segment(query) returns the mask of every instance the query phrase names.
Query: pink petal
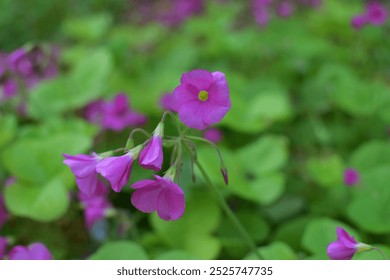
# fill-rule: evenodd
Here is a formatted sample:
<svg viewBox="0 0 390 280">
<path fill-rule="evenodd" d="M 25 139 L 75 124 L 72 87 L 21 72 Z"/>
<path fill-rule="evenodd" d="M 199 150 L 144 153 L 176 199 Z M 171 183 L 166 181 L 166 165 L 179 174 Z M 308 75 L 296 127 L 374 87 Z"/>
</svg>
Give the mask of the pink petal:
<svg viewBox="0 0 390 280">
<path fill-rule="evenodd" d="M 352 259 L 353 255 L 356 253 L 356 249 L 346 248 L 342 243 L 338 242 L 333 242 L 329 244 L 327 248 L 327 255 L 328 255 L 330 259 L 337 260 L 348 260 Z"/>
<path fill-rule="evenodd" d="M 140 211 L 145 213 L 149 213 L 157 210 L 157 200 L 159 196 L 159 195 L 162 190 L 159 184 L 154 181 L 151 180 L 153 183 L 147 186 L 138 189 L 132 194 L 131 198 L 131 202 L 135 208 L 136 208 Z"/>
<path fill-rule="evenodd" d="M 199 70 L 193 70 L 189 72 L 183 74 L 181 78 L 181 83 L 184 84 L 191 84 L 195 86 L 198 90 L 198 91 L 203 90 L 207 90 L 213 81 L 213 77 L 211 73 L 205 70 Z"/>
<path fill-rule="evenodd" d="M 184 195 L 183 194 L 179 194 L 170 190 L 171 189 L 163 189 L 158 197 L 157 206 L 157 211 L 160 218 L 166 220 L 177 220 L 183 215 L 185 207 Z"/>
<path fill-rule="evenodd" d="M 350 249 L 356 248 L 357 243 L 353 237 L 348 234 L 345 230 L 340 227 L 339 226 L 336 230 L 338 241 L 339 241 L 347 248 L 352 248 Z"/>
</svg>

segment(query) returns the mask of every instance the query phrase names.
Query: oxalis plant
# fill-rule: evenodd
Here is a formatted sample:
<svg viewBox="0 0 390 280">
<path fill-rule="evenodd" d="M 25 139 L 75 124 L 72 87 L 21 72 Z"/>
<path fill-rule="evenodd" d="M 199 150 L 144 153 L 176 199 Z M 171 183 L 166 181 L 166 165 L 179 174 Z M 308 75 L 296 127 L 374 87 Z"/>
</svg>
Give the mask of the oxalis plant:
<svg viewBox="0 0 390 280">
<path fill-rule="evenodd" d="M 106 200 L 107 188 L 101 178 L 107 179 L 113 191 L 120 192 L 127 183 L 131 174 L 132 166 L 137 159 L 141 167 L 159 172 L 161 171 L 164 158 L 163 146 L 172 147 L 172 153 L 169 168 L 163 172 L 163 176 L 155 175 L 151 178 L 139 181 L 130 186 L 134 191 L 131 197 L 131 203 L 138 210 L 145 213 L 157 212 L 158 216 L 165 221 L 176 220 L 183 216 L 185 212 L 185 195 L 178 183 L 182 168 L 185 154 L 189 154 L 191 160 L 193 179 L 195 176 L 194 169 L 198 168 L 210 188 L 215 195 L 230 220 L 259 259 L 261 258 L 256 249 L 255 243 L 230 208 L 221 192 L 211 181 L 197 157 L 196 142 L 205 142 L 214 147 L 219 158 L 221 175 L 228 186 L 228 172 L 223 161 L 223 157 L 216 144 L 204 138 L 193 136 L 188 128 L 203 130 L 221 121 L 231 107 L 229 88 L 225 75 L 221 72 L 211 72 L 204 70 L 194 70 L 182 75 L 180 83 L 166 100 L 171 111 L 165 111 L 159 123 L 152 134 L 140 128 L 131 131 L 125 146 L 112 151 L 88 155 L 83 154 L 73 155 L 64 154 L 64 163 L 69 166 L 76 178 L 76 182 L 81 193 L 80 197 L 87 209 L 86 214 L 87 226 L 91 227 L 95 221 L 106 215 L 111 208 L 111 204 Z M 164 135 L 165 122 L 169 119 L 173 122 L 177 130 L 177 136 Z M 134 137 L 135 133 L 141 133 L 148 137 L 146 141 L 140 144 L 135 143 Z M 172 112 L 177 112 L 177 116 Z"/>
</svg>

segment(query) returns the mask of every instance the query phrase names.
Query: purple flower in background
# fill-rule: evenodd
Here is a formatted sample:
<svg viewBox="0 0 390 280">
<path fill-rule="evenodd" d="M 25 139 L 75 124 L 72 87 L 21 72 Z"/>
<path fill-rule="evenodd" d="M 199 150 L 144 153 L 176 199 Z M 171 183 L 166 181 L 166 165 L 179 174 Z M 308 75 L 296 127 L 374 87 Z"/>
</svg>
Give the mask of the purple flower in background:
<svg viewBox="0 0 390 280">
<path fill-rule="evenodd" d="M 204 9 L 204 5 L 203 0 L 174 0 L 170 1 L 171 5 L 171 9 L 165 12 L 160 12 L 160 15 L 158 17 L 161 22 L 168 25 L 176 25 L 180 24 L 190 17 L 197 14 L 201 13 Z"/>
<path fill-rule="evenodd" d="M 76 182 L 78 186 L 79 190 L 87 195 L 92 195 L 95 191 L 97 184 L 97 177 L 96 166 L 102 158 L 95 154 L 91 156 L 82 154 L 79 154 L 75 156 L 64 154 L 63 155 L 65 159 L 63 162 L 70 167 L 71 170 L 76 177 Z"/>
<path fill-rule="evenodd" d="M 220 122 L 229 110 L 231 107 L 230 95 L 228 85 L 225 76 L 222 72 L 209 72 L 205 70 L 194 70 L 187 73 L 184 73 L 181 78 L 181 83 L 173 92 L 177 112 L 181 121 L 189 127 L 202 130 L 213 124 Z"/>
<path fill-rule="evenodd" d="M 12 260 L 50 260 L 52 259 L 52 255 L 45 245 L 41 243 L 33 243 L 27 247 L 23 246 L 15 246 L 9 253 L 9 259 Z"/>
<path fill-rule="evenodd" d="M 5 255 L 8 244 L 8 242 L 7 238 L 3 237 L 0 236 L 0 258 L 1 260 L 4 256 Z"/>
<path fill-rule="evenodd" d="M 4 199 L 2 195 L 0 193 L 0 230 L 4 224 L 8 219 L 9 217 L 8 212 L 6 208 L 4 203 Z"/>
<path fill-rule="evenodd" d="M 140 166 L 147 169 L 151 169 L 156 171 L 160 171 L 162 166 L 163 160 L 163 156 L 162 139 L 164 131 L 164 123 L 159 123 L 155 130 L 153 135 L 149 142 L 142 150 L 140 154 L 139 161 Z"/>
<path fill-rule="evenodd" d="M 160 99 L 160 106 L 163 110 L 176 111 L 176 107 L 174 102 L 174 98 L 172 94 L 170 93 L 166 93 L 162 95 Z"/>
<path fill-rule="evenodd" d="M 116 192 L 120 192 L 124 185 L 127 183 L 130 176 L 134 159 L 134 155 L 131 151 L 126 154 L 122 156 L 114 157 L 109 157 L 105 158 L 98 163 L 96 167 L 96 171 L 109 181 L 113 190 Z"/>
<path fill-rule="evenodd" d="M 353 186 L 360 182 L 360 178 L 359 174 L 357 170 L 352 168 L 349 168 L 345 170 L 344 175 L 344 183 L 349 186 Z"/>
<path fill-rule="evenodd" d="M 354 237 L 350 236 L 345 230 L 340 227 L 339 226 L 336 230 L 337 237 L 337 241 L 330 243 L 327 248 L 327 254 L 330 259 L 335 260 L 351 260 L 355 253 L 364 251 L 368 251 L 372 249 L 371 246 L 363 243 L 359 243 L 355 241 Z"/>
<path fill-rule="evenodd" d="M 223 137 L 222 131 L 217 128 L 210 128 L 206 130 L 205 130 L 203 134 L 203 137 L 208 140 L 214 143 L 218 143 L 222 141 Z"/>
<path fill-rule="evenodd" d="M 102 182 L 98 181 L 95 192 L 88 196 L 81 192 L 78 193 L 79 200 L 81 201 L 84 207 L 84 215 L 87 228 L 91 229 L 94 224 L 99 221 L 106 217 L 107 211 L 113 208 L 108 198 L 109 190 Z"/>
<path fill-rule="evenodd" d="M 281 3 L 280 4 L 277 9 L 277 12 L 280 17 L 288 17 L 292 15 L 294 11 L 294 9 L 293 5 L 289 2 L 286 1 Z"/>
<path fill-rule="evenodd" d="M 20 48 L 15 50 L 7 56 L 7 64 L 10 70 L 15 74 L 20 75 L 23 77 L 31 75 L 33 72 L 33 66 L 32 61 L 30 61 L 27 50 L 24 49 L 24 48 Z"/>
<path fill-rule="evenodd" d="M 358 30 L 359 29 L 360 29 L 367 23 L 367 19 L 366 15 L 362 14 L 363 15 L 356 15 L 356 16 L 352 18 L 351 23 L 354 28 Z"/>
<path fill-rule="evenodd" d="M 146 122 L 146 117 L 143 115 L 134 111 L 130 108 L 128 98 L 124 93 L 120 93 L 115 97 L 113 101 L 108 101 L 98 100 L 91 103 L 86 107 L 85 111 L 85 115 L 88 120 L 94 123 L 98 123 L 105 129 L 111 129 L 115 131 L 120 131 L 128 127 L 141 125 Z"/>
<path fill-rule="evenodd" d="M 170 220 L 177 220 L 183 215 L 185 207 L 184 193 L 180 187 L 173 182 L 171 178 L 154 175 L 155 180 L 142 180 L 135 183 L 130 187 L 136 190 L 132 195 L 131 200 L 133 206 L 142 212 L 147 213 L 157 211 L 158 216 L 162 219 L 167 221 Z"/>
<path fill-rule="evenodd" d="M 374 1 L 369 3 L 368 2 L 366 9 L 366 13 L 367 21 L 374 25 L 381 25 L 385 23 L 388 17 L 388 12 L 385 6 L 384 7 L 381 3 Z"/>
</svg>

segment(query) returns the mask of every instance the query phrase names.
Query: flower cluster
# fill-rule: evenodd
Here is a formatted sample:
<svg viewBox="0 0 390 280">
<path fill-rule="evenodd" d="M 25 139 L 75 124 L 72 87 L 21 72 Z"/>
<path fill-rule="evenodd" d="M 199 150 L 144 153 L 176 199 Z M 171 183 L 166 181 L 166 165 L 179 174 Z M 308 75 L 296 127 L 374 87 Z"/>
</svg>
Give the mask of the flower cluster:
<svg viewBox="0 0 390 280">
<path fill-rule="evenodd" d="M 302 7 L 314 7 L 314 8 L 318 7 L 322 4 L 322 0 L 279 0 L 281 1 L 275 0 L 252 0 L 252 8 L 256 23 L 261 26 L 267 25 L 271 18 L 273 13 L 280 17 L 285 18 L 292 16 L 296 9 Z"/>
<path fill-rule="evenodd" d="M 19 48 L 10 53 L 0 53 L 0 90 L 1 88 L 0 100 L 10 98 L 15 96 L 20 92 L 26 89 L 30 89 L 40 82 L 41 80 L 51 78 L 57 75 L 58 53 L 58 49 L 54 47 L 42 46 L 36 46 L 29 48 Z"/>
<path fill-rule="evenodd" d="M 93 153 L 89 155 L 82 154 L 76 155 L 64 154 L 64 163 L 69 166 L 75 177 L 80 192 L 79 197 L 85 207 L 85 216 L 87 227 L 91 228 L 95 222 L 105 217 L 107 212 L 112 206 L 107 199 L 108 191 L 102 180 L 106 180 L 110 185 L 113 191 L 120 192 L 129 180 L 133 164 L 138 160 L 138 164 L 143 168 L 158 172 L 162 170 L 164 160 L 163 149 L 163 143 L 166 142 L 174 146 L 171 165 L 165 172 L 163 176 L 154 175 L 152 179 L 142 180 L 130 185 L 134 191 L 131 197 L 131 202 L 135 208 L 144 213 L 156 212 L 161 219 L 167 220 L 178 220 L 184 213 L 185 205 L 184 192 L 175 181 L 177 181 L 183 162 L 183 148 L 189 149 L 193 164 L 196 160 L 193 139 L 205 141 L 216 147 L 214 143 L 206 139 L 188 136 L 183 131 L 180 124 L 172 112 L 167 111 L 151 135 L 139 128 L 132 131 L 124 148 L 99 154 Z M 222 72 L 209 72 L 205 70 L 194 70 L 182 75 L 180 84 L 169 97 L 171 107 L 177 112 L 180 119 L 186 126 L 197 129 L 205 129 L 221 120 L 231 107 L 229 90 L 225 76 Z M 173 117 L 179 136 L 164 139 L 164 126 L 167 116 Z M 133 136 L 139 130 L 150 137 L 143 143 L 135 146 Z M 221 169 L 225 182 L 227 182 L 227 171 L 220 156 L 221 164 Z M 123 155 L 113 155 L 119 151 L 123 151 Z M 210 137 L 218 138 L 218 134 Z"/>
<path fill-rule="evenodd" d="M 118 93 L 112 101 L 97 100 L 89 104 L 85 109 L 85 116 L 88 121 L 95 123 L 99 125 L 104 129 L 110 129 L 116 131 L 120 131 L 128 127 L 132 127 L 136 126 L 143 125 L 147 120 L 146 116 L 132 110 L 129 104 L 128 98 L 125 93 Z"/>
<path fill-rule="evenodd" d="M 53 259 L 52 255 L 45 245 L 41 243 L 34 243 L 28 246 L 23 246 L 19 245 L 15 246 L 7 253 L 7 249 L 9 242 L 7 238 L 0 236 L 0 259 L 19 260 L 51 260 Z"/>
<path fill-rule="evenodd" d="M 384 5 L 377 1 L 371 1 L 367 3 L 365 10 L 362 14 L 357 15 L 353 17 L 351 22 L 352 26 L 356 29 L 360 29 L 366 25 L 369 24 L 376 25 L 374 26 L 382 25 L 387 21 L 388 15 L 388 11 L 386 7 Z"/>
</svg>

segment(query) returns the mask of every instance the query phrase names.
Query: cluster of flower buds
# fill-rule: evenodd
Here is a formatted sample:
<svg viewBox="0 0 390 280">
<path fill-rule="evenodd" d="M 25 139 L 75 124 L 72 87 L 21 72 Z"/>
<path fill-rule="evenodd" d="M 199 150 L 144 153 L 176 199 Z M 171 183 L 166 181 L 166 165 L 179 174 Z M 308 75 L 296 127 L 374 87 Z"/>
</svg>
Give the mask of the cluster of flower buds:
<svg viewBox="0 0 390 280">
<path fill-rule="evenodd" d="M 377 26 L 382 25 L 387 21 L 388 17 L 388 10 L 383 4 L 376 0 L 372 1 L 369 1 L 367 4 L 363 13 L 355 16 L 353 17 L 351 22 L 352 26 L 356 29 L 360 29 L 366 25 L 369 24 Z"/>
<path fill-rule="evenodd" d="M 120 192 L 128 182 L 134 162 L 138 160 L 138 164 L 143 168 L 158 172 L 162 170 L 164 158 L 163 151 L 163 143 L 167 144 L 173 148 L 170 166 L 165 172 L 163 176 L 154 175 L 152 179 L 138 181 L 130 187 L 135 190 L 132 194 L 131 202 L 135 208 L 145 213 L 156 212 L 161 219 L 168 220 L 177 220 L 183 215 L 185 207 L 184 193 L 177 183 L 184 160 L 183 156 L 185 148 L 190 153 L 192 165 L 196 163 L 196 147 L 193 141 L 204 141 L 215 147 L 220 159 L 222 175 L 227 185 L 228 178 L 226 169 L 219 151 L 213 142 L 203 138 L 187 135 L 188 130 L 184 130 L 182 125 L 171 111 L 166 111 L 152 135 L 140 128 L 134 129 L 130 134 L 125 147 L 99 154 L 94 153 L 90 155 L 80 154 L 75 156 L 64 154 L 64 163 L 69 166 L 76 178 L 76 182 L 80 192 L 79 197 L 86 209 L 85 214 L 86 223 L 89 228 L 99 220 L 103 218 L 112 207 L 107 198 L 108 193 L 104 181 L 108 182 L 114 192 Z M 181 82 L 169 97 L 169 105 L 172 110 L 178 113 L 179 119 L 188 127 L 203 130 L 220 121 L 230 109 L 231 105 L 229 89 L 225 76 L 222 72 L 211 72 L 204 70 L 194 70 L 182 75 Z M 164 127 L 166 118 L 171 116 L 178 131 L 178 136 L 164 136 Z M 135 145 L 134 134 L 138 132 L 142 132 L 148 138 L 143 144 Z M 121 151 L 122 155 L 114 155 Z"/>
<path fill-rule="evenodd" d="M 317 8 L 322 4 L 322 0 L 252 0 L 252 8 L 256 23 L 261 26 L 267 25 L 271 18 L 273 13 L 280 17 L 285 18 L 289 17 L 294 14 L 295 10 L 299 8 L 306 7 L 310 7 Z"/>
<path fill-rule="evenodd" d="M 23 96 L 24 91 L 33 87 L 41 81 L 41 80 L 51 78 L 57 75 L 58 53 L 58 48 L 44 45 L 40 46 L 36 46 L 21 48 L 17 49 L 10 53 L 0 53 L 0 100 L 7 99 L 16 96 Z M 23 93 L 19 95 L 18 93 Z"/>
</svg>

